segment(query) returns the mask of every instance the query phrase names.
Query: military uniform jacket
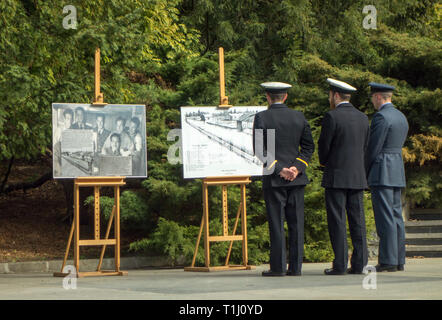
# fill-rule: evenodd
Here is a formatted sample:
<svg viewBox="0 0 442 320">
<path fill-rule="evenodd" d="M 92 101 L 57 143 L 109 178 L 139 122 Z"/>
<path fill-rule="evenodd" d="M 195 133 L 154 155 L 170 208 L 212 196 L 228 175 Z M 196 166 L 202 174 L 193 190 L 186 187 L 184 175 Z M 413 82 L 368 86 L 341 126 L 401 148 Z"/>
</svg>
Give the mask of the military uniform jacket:
<svg viewBox="0 0 442 320">
<path fill-rule="evenodd" d="M 363 113 L 358 110 L 350 103 L 341 103 L 337 108 L 326 113 L 323 119 L 321 132 L 318 144 L 319 162 L 324 168 L 322 183 L 323 188 L 356 189 L 364 189 L 368 187 L 365 173 L 364 158 L 368 143 L 369 130 L 368 117 Z"/>
<path fill-rule="evenodd" d="M 402 155 L 402 148 L 407 136 L 409 126 L 406 118 L 403 113 L 396 109 L 393 104 L 389 103 L 384 105 L 373 117 L 370 128 L 370 139 L 366 156 L 366 170 L 368 177 L 368 185 L 373 186 L 406 187 L 404 166 Z"/>
<path fill-rule="evenodd" d="M 287 187 L 301 185 L 307 185 L 309 181 L 305 171 L 307 166 L 314 151 L 314 144 L 309 125 L 302 112 L 296 111 L 287 107 L 285 104 L 272 104 L 267 110 L 260 112 L 255 115 L 253 129 L 253 146 L 255 154 L 264 162 L 264 168 L 273 165 L 271 174 L 265 174 L 263 177 L 263 188 L 276 187 Z M 255 142 L 256 134 L 255 129 L 263 129 L 263 142 L 264 156 L 267 151 L 267 129 L 274 129 L 275 135 L 275 153 L 274 158 L 277 162 L 269 163 L 259 155 L 255 149 Z M 299 171 L 297 178 L 291 182 L 280 177 L 279 174 L 283 168 L 289 168 L 294 165 Z"/>
</svg>

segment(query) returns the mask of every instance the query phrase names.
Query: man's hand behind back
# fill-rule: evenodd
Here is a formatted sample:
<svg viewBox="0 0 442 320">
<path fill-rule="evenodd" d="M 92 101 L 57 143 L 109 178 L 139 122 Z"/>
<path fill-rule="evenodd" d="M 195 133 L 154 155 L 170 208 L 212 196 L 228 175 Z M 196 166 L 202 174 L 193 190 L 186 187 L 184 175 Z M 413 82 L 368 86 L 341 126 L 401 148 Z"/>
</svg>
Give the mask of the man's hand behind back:
<svg viewBox="0 0 442 320">
<path fill-rule="evenodd" d="M 283 168 L 280 173 L 280 177 L 286 180 L 291 182 L 292 181 L 298 176 L 299 172 L 296 167 L 293 166 L 289 168 Z"/>
</svg>

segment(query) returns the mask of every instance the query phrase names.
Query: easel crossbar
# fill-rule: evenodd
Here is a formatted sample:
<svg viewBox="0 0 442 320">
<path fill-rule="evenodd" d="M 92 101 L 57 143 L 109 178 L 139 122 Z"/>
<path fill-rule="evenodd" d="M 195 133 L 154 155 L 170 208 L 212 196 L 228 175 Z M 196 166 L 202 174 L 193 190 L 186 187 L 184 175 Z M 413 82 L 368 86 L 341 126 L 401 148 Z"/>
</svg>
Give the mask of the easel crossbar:
<svg viewBox="0 0 442 320">
<path fill-rule="evenodd" d="M 243 235 L 231 235 L 227 236 L 211 236 L 209 237 L 209 241 L 213 242 L 224 241 L 240 241 L 244 240 L 244 239 Z"/>
<path fill-rule="evenodd" d="M 234 270 L 251 270 L 255 269 L 255 266 L 249 265 L 229 265 L 227 266 L 222 266 L 202 267 L 186 267 L 185 266 L 184 271 L 203 272 L 217 271 Z"/>
<path fill-rule="evenodd" d="M 110 245 L 116 245 L 117 243 L 116 239 L 101 239 L 99 240 L 80 240 L 79 243 L 80 246 L 93 246 Z"/>
<path fill-rule="evenodd" d="M 103 271 L 87 272 L 78 272 L 78 273 L 74 275 L 78 278 L 88 277 L 95 276 L 127 276 L 129 272 L 125 271 L 124 271 L 104 270 Z M 71 275 L 70 273 L 56 272 L 52 275 L 55 277 L 65 277 Z"/>
<path fill-rule="evenodd" d="M 240 176 L 236 177 L 237 176 L 233 176 L 231 177 L 221 177 L 207 178 L 203 180 L 203 184 L 208 186 L 215 185 L 245 185 L 250 183 L 251 181 L 249 177 L 244 177 Z"/>
</svg>

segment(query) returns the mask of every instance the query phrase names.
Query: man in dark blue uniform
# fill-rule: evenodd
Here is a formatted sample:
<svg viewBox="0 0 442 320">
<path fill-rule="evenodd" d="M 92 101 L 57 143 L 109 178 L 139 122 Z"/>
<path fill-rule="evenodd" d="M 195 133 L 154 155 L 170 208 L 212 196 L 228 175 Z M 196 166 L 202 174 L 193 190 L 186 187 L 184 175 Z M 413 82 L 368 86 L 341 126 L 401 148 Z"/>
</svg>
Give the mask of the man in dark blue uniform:
<svg viewBox="0 0 442 320">
<path fill-rule="evenodd" d="M 292 86 L 278 82 L 262 83 L 261 85 L 265 90 L 269 106 L 268 110 L 257 113 L 254 118 L 253 145 L 256 156 L 264 162 L 263 184 L 263 190 L 266 206 L 270 237 L 270 270 L 262 273 L 263 276 L 301 275 L 304 243 L 304 186 L 309 183 L 306 173 L 306 168 L 314 151 L 314 144 L 311 133 L 310 127 L 302 112 L 296 111 L 287 107 L 284 103 L 287 97 L 287 90 Z M 286 242 L 284 228 L 284 215 L 287 222 L 289 237 L 289 265 L 287 270 L 286 251 Z"/>
<path fill-rule="evenodd" d="M 405 258 L 405 235 L 404 224 L 402 216 L 401 191 L 406 185 L 404 167 L 402 156 L 402 148 L 406 139 L 409 126 L 406 118 L 391 102 L 394 89 L 393 86 L 371 82 L 371 100 L 377 112 L 373 117 L 370 128 L 370 138 L 366 158 L 366 166 L 368 181 L 371 191 L 376 227 L 379 238 L 379 247 L 378 264 L 376 268 L 377 272 L 404 270 Z"/>
<path fill-rule="evenodd" d="M 368 187 L 364 167 L 364 157 L 368 141 L 369 126 L 367 116 L 358 110 L 349 102 L 351 94 L 357 90 L 344 82 L 332 79 L 326 79 L 330 85 L 329 98 L 331 110 L 324 115 L 321 133 L 318 143 L 320 165 L 324 167 L 322 185 L 325 189 L 325 194 L 328 228 L 331 242 L 335 257 L 332 268 L 324 270 L 325 275 L 343 275 L 347 273 L 361 274 L 368 261 L 368 252 L 367 248 L 365 218 L 363 202 L 363 191 Z M 348 217 L 348 221 L 351 238 L 354 249 L 351 258 L 351 268 L 347 271 L 348 257 L 348 251 L 346 221 L 346 211 Z"/>
</svg>

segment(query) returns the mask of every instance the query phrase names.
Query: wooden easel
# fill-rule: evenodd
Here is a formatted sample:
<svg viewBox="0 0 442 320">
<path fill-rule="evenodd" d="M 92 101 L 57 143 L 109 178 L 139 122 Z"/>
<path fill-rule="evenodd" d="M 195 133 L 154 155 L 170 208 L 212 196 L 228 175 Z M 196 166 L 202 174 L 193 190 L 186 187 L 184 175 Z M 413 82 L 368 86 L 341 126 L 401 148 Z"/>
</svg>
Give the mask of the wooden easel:
<svg viewBox="0 0 442 320">
<path fill-rule="evenodd" d="M 249 177 L 237 176 L 230 177 L 208 177 L 203 180 L 203 214 L 198 237 L 191 266 L 183 268 L 186 271 L 201 271 L 238 270 L 250 270 L 255 267 L 248 265 L 247 232 L 246 197 L 246 185 L 251 182 Z M 210 236 L 209 229 L 209 215 L 208 192 L 208 186 L 222 185 L 222 193 L 223 215 L 222 219 L 223 227 L 223 236 Z M 228 235 L 228 218 L 227 195 L 227 185 L 240 185 L 241 189 L 241 202 L 238 209 L 232 234 Z M 230 243 L 224 266 L 210 266 L 210 242 L 217 242 L 220 241 L 230 241 Z M 243 258 L 242 265 L 228 265 L 233 244 L 233 241 L 242 241 L 242 256 Z M 195 267 L 195 263 L 202 234 L 204 228 L 205 267 Z M 241 224 L 242 234 L 236 236 L 237 224 L 241 215 Z"/>
<path fill-rule="evenodd" d="M 69 273 L 63 273 L 64 266 L 65 268 L 73 236 L 74 238 L 74 265 L 77 271 L 77 277 L 95 276 L 124 275 L 128 273 L 120 270 L 120 186 L 125 184 L 124 177 L 80 177 L 75 179 L 74 186 L 74 220 L 72 224 L 63 263 L 60 272 L 54 273 L 54 276 L 66 277 Z M 94 239 L 86 240 L 80 240 L 80 209 L 79 192 L 80 187 L 94 187 Z M 100 198 L 99 187 L 114 187 L 114 204 L 107 228 L 105 238 L 100 240 Z M 103 246 L 96 272 L 80 272 L 80 246 Z M 115 245 L 115 270 L 101 270 L 104 253 L 107 245 Z M 109 239 L 109 235 L 113 220 L 115 220 L 114 229 L 114 239 Z"/>
<path fill-rule="evenodd" d="M 125 185 L 124 181 L 125 177 L 79 177 L 74 180 L 74 220 L 73 220 L 62 266 L 60 271 L 53 274 L 56 277 L 64 277 L 70 274 L 63 272 L 68 256 L 73 236 L 74 238 L 74 264 L 77 277 L 98 276 L 109 276 L 113 275 L 122 276 L 129 273 L 120 270 L 120 186 Z M 94 187 L 94 239 L 86 240 L 80 240 L 80 191 L 80 187 Z M 104 240 L 100 238 L 100 187 L 114 187 L 114 204 L 107 228 Z M 103 246 L 96 272 L 80 272 L 80 246 Z M 93 105 L 100 106 L 107 105 L 103 101 L 103 95 L 100 91 L 100 50 L 98 47 L 95 52 L 95 93 Z M 102 263 L 105 251 L 107 245 L 115 245 L 115 270 L 101 270 Z M 114 220 L 114 239 L 109 239 L 109 235 L 112 224 Z"/>
<path fill-rule="evenodd" d="M 205 272 L 223 270 L 250 270 L 255 267 L 248 264 L 247 232 L 246 197 L 246 185 L 251 182 L 249 176 L 231 176 L 229 177 L 208 177 L 203 180 L 202 192 L 203 206 L 203 214 L 198 237 L 191 266 L 183 268 L 186 271 L 201 271 Z M 208 186 L 222 185 L 222 210 L 223 236 L 210 236 L 209 229 L 209 213 Z M 241 202 L 238 209 L 232 234 L 229 236 L 228 227 L 228 218 L 227 189 L 227 185 L 240 185 L 241 191 Z M 217 242 L 220 241 L 230 241 L 230 243 L 224 266 L 210 266 L 210 242 Z M 219 108 L 228 108 L 233 106 L 228 104 L 228 98 L 225 94 L 224 65 L 224 53 L 223 48 L 219 48 L 220 80 L 220 103 Z M 228 265 L 233 244 L 233 241 L 242 241 L 242 265 Z M 195 267 L 195 263 L 202 234 L 204 228 L 205 267 Z M 241 217 L 241 223 L 242 235 L 236 235 L 236 231 L 240 215 Z"/>
</svg>

